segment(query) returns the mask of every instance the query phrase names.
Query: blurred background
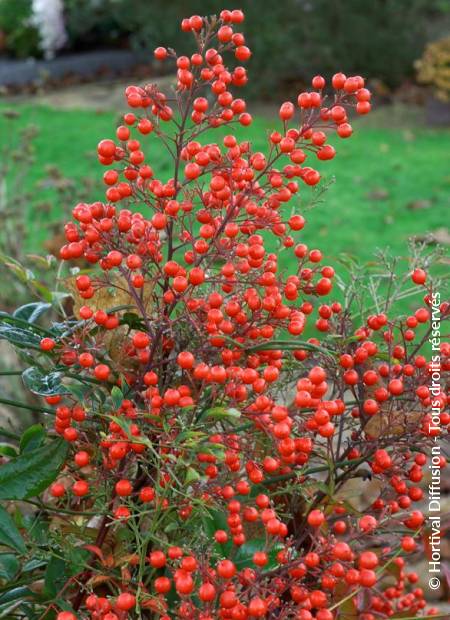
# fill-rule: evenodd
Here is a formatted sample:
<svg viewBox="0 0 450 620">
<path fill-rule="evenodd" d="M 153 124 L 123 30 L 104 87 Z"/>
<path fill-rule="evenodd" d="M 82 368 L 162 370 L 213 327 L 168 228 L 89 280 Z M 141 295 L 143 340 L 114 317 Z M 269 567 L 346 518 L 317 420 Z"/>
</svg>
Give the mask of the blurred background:
<svg viewBox="0 0 450 620">
<path fill-rule="evenodd" d="M 265 0 L 241 0 L 240 5 L 247 13 L 243 28 L 253 55 L 248 65 L 250 80 L 242 95 L 250 99 L 255 119 L 248 136 L 262 143 L 265 134 L 273 125 L 279 103 L 309 86 L 311 77 L 318 72 L 329 78 L 335 71 L 364 75 L 374 93 L 374 113 L 356 121 L 356 135 L 341 145 L 335 161 L 321 167 L 328 189 L 323 205 L 309 212 L 304 242 L 320 246 L 332 260 L 345 252 L 359 261 L 370 260 L 377 248 L 390 248 L 394 254 L 405 255 L 409 239 L 448 247 L 450 237 L 445 218 L 450 199 L 450 2 L 446 0 Z M 215 0 L 0 0 L 0 239 L 0 306 L 5 310 L 29 297 L 29 288 L 44 296 L 46 285 L 54 279 L 55 254 L 61 242 L 61 225 L 76 202 L 102 198 L 101 166 L 96 163 L 96 142 L 105 137 L 112 137 L 124 108 L 123 89 L 130 83 L 140 84 L 158 80 L 168 90 L 172 81 L 163 71 L 174 72 L 170 62 L 154 65 L 152 51 L 159 44 L 171 46 L 183 53 L 192 51 L 192 39 L 179 29 L 183 16 L 218 13 L 227 2 Z M 149 139 L 155 156 L 151 163 L 163 176 L 170 163 Z"/>
<path fill-rule="evenodd" d="M 63 241 L 62 227 L 75 203 L 104 198 L 103 171 L 96 157 L 96 145 L 102 138 L 113 138 L 125 107 L 123 92 L 127 85 L 160 81 L 163 90 L 169 90 L 174 72 L 172 63 L 153 64 L 153 49 L 159 45 L 172 46 L 181 54 L 193 52 L 191 37 L 180 31 L 181 18 L 195 14 L 214 14 L 225 8 L 242 8 L 247 16 L 242 28 L 254 55 L 247 65 L 250 81 L 240 95 L 251 101 L 249 107 L 255 118 L 252 127 L 237 131 L 254 141 L 256 149 L 264 148 L 266 132 L 278 126 L 277 108 L 284 99 L 295 101 L 299 91 L 309 87 L 311 77 L 320 72 L 327 78 L 337 71 L 364 76 L 373 92 L 373 112 L 367 117 L 352 120 L 356 131 L 350 140 L 340 141 L 336 159 L 318 167 L 325 178 L 326 195 L 315 196 L 324 202 L 310 210 L 309 190 L 303 193 L 299 208 L 309 222 L 302 233 L 305 244 L 323 249 L 328 264 L 369 263 L 376 253 L 398 255 L 404 272 L 408 270 L 407 257 L 412 245 L 440 252 L 435 260 L 438 271 L 448 273 L 450 234 L 448 226 L 450 201 L 450 4 L 449 0 L 242 0 L 236 5 L 214 0 L 0 0 L 0 310 L 9 311 L 36 298 L 53 303 L 64 287 L 57 279 L 59 266 L 56 256 Z M 6 416 L 13 426 L 28 424 L 26 411 L 19 415 L 6 404 L 17 390 L 32 404 L 33 399 L 13 377 L 0 378 L 0 416 Z M 150 165 L 164 178 L 171 176 L 170 161 L 151 136 L 144 143 Z M 0 342 L 0 370 L 14 368 L 21 362 Z M 403 301 L 405 313 L 416 307 L 418 296 Z M 442 511 L 450 513 L 450 498 L 446 494 Z M 442 554 L 450 558 L 450 541 L 445 541 Z"/>
</svg>

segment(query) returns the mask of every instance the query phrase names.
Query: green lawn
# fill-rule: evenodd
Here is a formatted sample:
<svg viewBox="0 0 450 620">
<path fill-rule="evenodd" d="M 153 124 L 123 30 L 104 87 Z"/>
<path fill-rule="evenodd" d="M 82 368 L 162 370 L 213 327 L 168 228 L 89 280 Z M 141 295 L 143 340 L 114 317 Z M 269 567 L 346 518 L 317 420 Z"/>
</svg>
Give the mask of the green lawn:
<svg viewBox="0 0 450 620">
<path fill-rule="evenodd" d="M 323 203 L 306 214 L 308 224 L 303 232 L 303 240 L 312 247 L 320 247 L 332 262 L 342 252 L 351 253 L 363 260 L 371 259 L 376 248 L 390 247 L 394 254 L 406 255 L 408 237 L 444 227 L 450 201 L 450 168 L 449 163 L 450 131 L 411 126 L 386 128 L 384 120 L 378 126 L 376 120 L 362 119 L 355 123 L 355 134 L 348 140 L 331 140 L 339 152 L 332 162 L 321 162 L 320 169 L 326 178 L 337 177 L 325 194 Z M 121 121 L 115 112 L 97 112 L 89 110 L 60 110 L 37 106 L 20 104 L 13 107 L 21 116 L 13 123 L 16 128 L 32 123 L 39 127 L 39 134 L 35 140 L 36 162 L 23 182 L 29 189 L 41 178 L 47 165 L 56 164 L 66 176 L 79 180 L 84 177 L 92 177 L 99 180 L 92 199 L 101 198 L 103 189 L 101 179 L 104 169 L 96 162 L 95 147 L 100 138 L 114 137 L 114 128 Z M 42 251 L 42 243 L 45 236 L 43 225 L 48 215 L 36 213 L 35 203 L 43 198 L 53 200 L 52 190 L 44 190 L 34 191 L 34 199 L 29 202 L 27 215 L 29 223 L 27 245 L 34 252 Z M 163 178 L 170 176 L 170 163 L 166 154 L 161 150 L 155 137 L 144 138 L 148 161 Z M 271 127 L 268 120 L 258 117 L 251 128 L 239 130 L 240 135 L 246 134 L 258 149 L 264 148 L 264 136 Z M 311 190 L 304 185 L 298 207 L 300 214 L 311 199 Z M 0 146 L 6 142 L 5 118 L 0 115 Z M 62 215 L 60 205 L 53 204 L 51 218 L 60 219 Z"/>
</svg>

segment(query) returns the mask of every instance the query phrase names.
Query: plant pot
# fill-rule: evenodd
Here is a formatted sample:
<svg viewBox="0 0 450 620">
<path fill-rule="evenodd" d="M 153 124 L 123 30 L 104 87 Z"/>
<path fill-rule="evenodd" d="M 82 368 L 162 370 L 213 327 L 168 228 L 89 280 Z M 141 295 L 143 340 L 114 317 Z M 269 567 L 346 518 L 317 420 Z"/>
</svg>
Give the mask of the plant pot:
<svg viewBox="0 0 450 620">
<path fill-rule="evenodd" d="M 450 125 L 450 102 L 444 102 L 433 96 L 429 96 L 426 101 L 426 121 L 430 126 L 449 127 Z"/>
</svg>

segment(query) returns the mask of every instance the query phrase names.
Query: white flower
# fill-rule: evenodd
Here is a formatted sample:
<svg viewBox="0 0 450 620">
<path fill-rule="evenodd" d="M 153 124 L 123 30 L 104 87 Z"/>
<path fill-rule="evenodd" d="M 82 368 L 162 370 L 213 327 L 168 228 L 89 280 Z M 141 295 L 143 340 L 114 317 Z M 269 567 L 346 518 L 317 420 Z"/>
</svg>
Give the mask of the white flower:
<svg viewBox="0 0 450 620">
<path fill-rule="evenodd" d="M 32 0 L 32 13 L 31 22 L 38 30 L 40 37 L 40 42 L 41 48 L 44 53 L 45 58 L 53 58 L 56 51 L 63 47 L 67 40 L 67 36 L 64 23 L 63 14 L 63 4 L 62 0 Z"/>
</svg>

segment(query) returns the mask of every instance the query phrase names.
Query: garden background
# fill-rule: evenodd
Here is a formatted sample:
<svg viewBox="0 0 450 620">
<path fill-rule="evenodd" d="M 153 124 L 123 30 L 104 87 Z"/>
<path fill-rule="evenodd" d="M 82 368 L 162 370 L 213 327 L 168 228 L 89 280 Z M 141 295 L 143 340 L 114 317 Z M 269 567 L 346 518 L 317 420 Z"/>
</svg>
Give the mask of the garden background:
<svg viewBox="0 0 450 620">
<path fill-rule="evenodd" d="M 438 263 L 442 272 L 448 271 L 450 235 L 447 216 L 450 203 L 450 4 L 444 0 L 265 0 L 243 0 L 239 4 L 247 13 L 246 35 L 255 57 L 248 63 L 249 76 L 259 76 L 249 93 L 255 120 L 251 129 L 258 147 L 262 129 L 271 130 L 279 104 L 307 87 L 311 77 L 319 72 L 329 78 L 337 70 L 363 75 L 374 93 L 372 115 L 354 122 L 365 128 L 340 147 L 331 176 L 325 166 L 319 167 L 328 181 L 326 195 L 316 196 L 314 209 L 306 195 L 299 209 L 308 218 L 303 242 L 323 248 L 331 265 L 366 264 L 381 250 L 406 259 L 411 242 L 441 248 Z M 96 158 L 96 145 L 101 138 L 111 137 L 125 107 L 123 87 L 160 80 L 167 91 L 172 84 L 153 62 L 152 49 L 162 41 L 182 50 L 186 41 L 175 26 L 185 14 L 218 12 L 227 3 L 214 1 L 110 0 L 0 0 L 0 300 L 0 309 L 9 311 L 34 296 L 47 300 L 55 290 L 48 288 L 58 272 L 57 252 L 62 240 L 62 225 L 76 202 L 103 198 L 102 169 Z M 170 175 L 167 156 L 153 147 L 151 139 L 146 143 L 155 172 Z M 0 389 L 5 401 L 19 388 L 13 380 L 2 378 Z M 2 347 L 1 368 L 11 367 L 11 353 Z M 414 308 L 418 299 L 410 298 L 404 300 L 404 312 Z M 18 416 L 4 406 L 1 416 Z M 27 421 L 25 415 L 12 423 Z"/>
<path fill-rule="evenodd" d="M 249 64 L 250 73 L 263 79 L 251 80 L 252 111 L 257 116 L 250 134 L 261 135 L 261 127 L 270 129 L 269 116 L 276 112 L 278 104 L 306 87 L 311 76 L 319 72 L 328 77 L 337 70 L 364 75 L 374 93 L 374 113 L 357 121 L 365 129 L 346 142 L 333 164 L 333 177 L 323 164 L 321 170 L 329 182 L 324 203 L 308 212 L 304 243 L 320 245 L 334 261 L 344 252 L 359 261 L 370 261 L 378 247 L 405 256 L 410 238 L 448 247 L 449 237 L 445 214 L 449 205 L 450 41 L 449 37 L 450 6 L 441 0 L 375 0 L 364 3 L 355 0 L 317 1 L 293 0 L 261 2 L 246 0 L 242 4 L 248 17 L 246 34 L 255 54 Z M 103 196 L 102 171 L 96 160 L 95 146 L 102 137 L 109 137 L 124 108 L 123 88 L 130 83 L 142 84 L 160 78 L 168 91 L 171 85 L 153 62 L 152 50 L 162 39 L 180 50 L 184 44 L 181 31 L 174 28 L 185 12 L 216 12 L 223 4 L 214 0 L 184 2 L 152 0 L 0 0 L 0 167 L 2 227 L 0 241 L 2 253 L 19 261 L 28 272 L 20 272 L 30 285 L 34 274 L 41 284 L 52 279 L 42 260 L 32 255 L 58 253 L 61 225 L 76 202 Z M 0 303 L 9 307 L 24 290 L 13 283 L 20 267 L 0 265 L 3 284 L 0 293 Z M 154 152 L 153 165 L 158 173 L 169 163 L 164 153 Z"/>
</svg>

